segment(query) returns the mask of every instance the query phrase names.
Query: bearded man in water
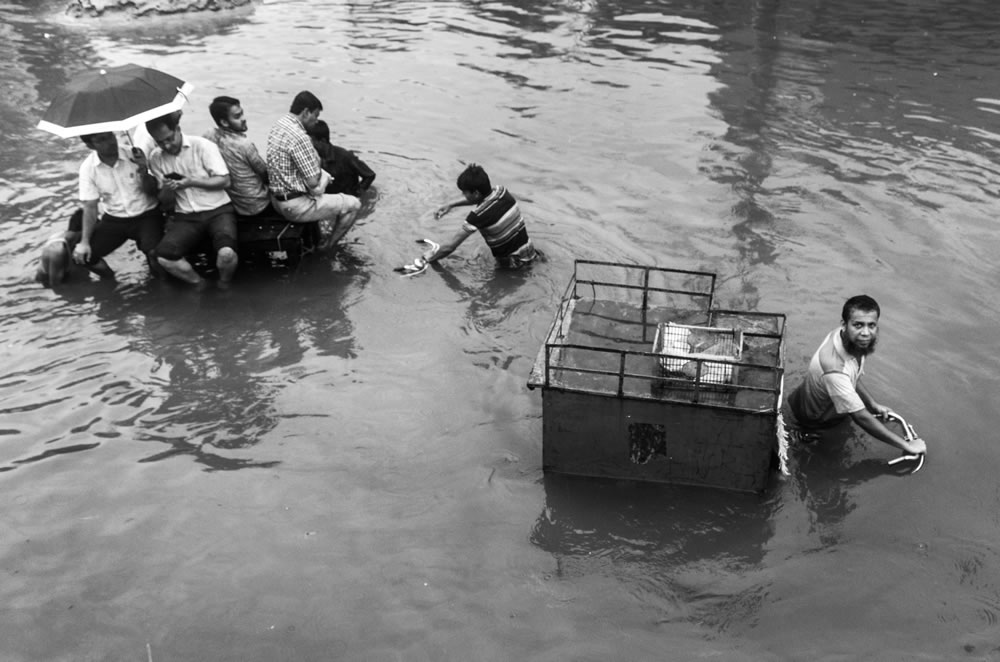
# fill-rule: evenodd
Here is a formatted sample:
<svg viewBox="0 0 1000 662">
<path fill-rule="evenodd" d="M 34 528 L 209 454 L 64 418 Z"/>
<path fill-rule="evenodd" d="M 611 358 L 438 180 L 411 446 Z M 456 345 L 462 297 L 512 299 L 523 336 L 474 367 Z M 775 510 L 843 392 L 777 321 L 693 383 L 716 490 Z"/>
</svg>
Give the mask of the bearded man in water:
<svg viewBox="0 0 1000 662">
<path fill-rule="evenodd" d="M 858 295 L 847 300 L 843 307 L 840 327 L 831 331 L 812 357 L 805 379 L 792 393 L 788 400 L 789 420 L 790 427 L 799 429 L 808 438 L 810 431 L 835 425 L 848 417 L 871 436 L 908 454 L 921 454 L 926 452 L 926 443 L 918 438 L 909 440 L 891 431 L 878 419 L 884 419 L 892 410 L 875 401 L 861 381 L 867 356 L 874 352 L 876 346 L 880 308 L 874 299 L 866 295 Z"/>
</svg>

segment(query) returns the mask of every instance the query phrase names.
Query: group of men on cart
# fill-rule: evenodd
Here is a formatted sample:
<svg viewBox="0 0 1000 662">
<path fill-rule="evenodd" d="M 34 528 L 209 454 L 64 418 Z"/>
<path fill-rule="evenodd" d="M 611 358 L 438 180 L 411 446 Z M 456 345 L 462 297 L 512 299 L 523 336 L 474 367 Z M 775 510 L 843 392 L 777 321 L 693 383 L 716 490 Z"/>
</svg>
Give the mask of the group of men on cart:
<svg viewBox="0 0 1000 662">
<path fill-rule="evenodd" d="M 38 277 L 51 285 L 62 281 L 70 267 L 70 259 L 106 279 L 114 275 L 104 258 L 129 240 L 134 241 L 155 274 L 165 273 L 200 288 L 207 282 L 188 260 L 192 255 L 206 250 L 217 271 L 219 287 L 228 287 L 239 264 L 239 226 L 275 220 L 299 224 L 314 224 L 318 232 L 317 248 L 327 248 L 339 241 L 355 222 L 361 205 L 359 197 L 376 176 L 355 154 L 329 143 L 329 130 L 319 118 L 323 105 L 315 95 L 305 90 L 296 95 L 288 112 L 280 117 L 269 132 L 264 159 L 247 135 L 247 119 L 238 98 L 217 96 L 208 108 L 216 126 L 202 137 L 182 132 L 180 110 L 148 121 L 135 137 L 107 132 L 81 136 L 91 151 L 79 168 L 79 196 L 82 212 L 75 214 L 67 231 L 51 238 L 43 250 Z"/>
</svg>

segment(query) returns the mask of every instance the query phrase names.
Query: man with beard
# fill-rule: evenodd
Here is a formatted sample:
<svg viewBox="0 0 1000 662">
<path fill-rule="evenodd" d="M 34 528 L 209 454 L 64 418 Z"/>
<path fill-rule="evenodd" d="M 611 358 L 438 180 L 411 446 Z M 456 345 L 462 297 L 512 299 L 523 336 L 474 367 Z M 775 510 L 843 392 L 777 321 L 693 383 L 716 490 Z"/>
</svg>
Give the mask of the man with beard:
<svg viewBox="0 0 1000 662">
<path fill-rule="evenodd" d="M 875 401 L 861 381 L 866 357 L 875 350 L 880 309 L 876 301 L 867 295 L 858 295 L 847 300 L 843 306 L 841 326 L 830 333 L 811 359 L 805 379 L 792 393 L 788 400 L 791 416 L 790 425 L 805 432 L 834 425 L 849 417 L 868 434 L 909 454 L 919 454 L 927 452 L 925 442 L 919 438 L 909 441 L 888 429 L 879 419 L 884 418 L 891 410 Z"/>
<path fill-rule="evenodd" d="M 244 111 L 239 100 L 228 96 L 215 97 L 209 107 L 210 114 L 217 125 L 202 136 L 217 145 L 227 165 L 230 175 L 230 185 L 226 191 L 240 220 L 274 216 L 267 185 L 267 164 L 260 155 L 256 147 L 246 134 L 248 126 Z"/>
</svg>

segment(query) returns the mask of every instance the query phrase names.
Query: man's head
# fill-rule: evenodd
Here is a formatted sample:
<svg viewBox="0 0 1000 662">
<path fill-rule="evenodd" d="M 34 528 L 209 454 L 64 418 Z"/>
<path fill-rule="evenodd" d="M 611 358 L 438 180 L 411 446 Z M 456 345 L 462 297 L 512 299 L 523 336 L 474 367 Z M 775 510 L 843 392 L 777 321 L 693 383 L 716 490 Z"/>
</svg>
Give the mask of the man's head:
<svg viewBox="0 0 1000 662">
<path fill-rule="evenodd" d="M 476 164 L 470 164 L 457 178 L 457 186 L 469 202 L 480 202 L 490 195 L 492 188 L 490 180 L 487 174 L 483 168 Z"/>
<path fill-rule="evenodd" d="M 863 356 L 874 352 L 877 341 L 878 323 L 880 315 L 880 307 L 874 299 L 866 295 L 858 295 L 846 300 L 842 310 L 841 337 L 846 350 L 854 356 Z"/>
<path fill-rule="evenodd" d="M 323 108 L 322 104 L 316 96 L 308 91 L 302 91 L 295 96 L 290 108 L 291 113 L 298 116 L 304 127 L 308 130 L 313 126 L 318 119 L 319 115 Z"/>
<path fill-rule="evenodd" d="M 172 113 L 146 122 L 145 125 L 148 132 L 159 147 L 169 154 L 175 155 L 179 154 L 183 146 L 183 135 L 180 129 L 178 116 Z"/>
<path fill-rule="evenodd" d="M 307 128 L 307 132 L 309 136 L 323 142 L 329 143 L 330 139 L 329 127 L 325 121 L 321 120 L 317 120 L 311 127 Z"/>
<path fill-rule="evenodd" d="M 238 99 L 227 96 L 219 96 L 214 99 L 209 107 L 210 115 L 218 126 L 223 129 L 237 133 L 245 133 L 247 130 L 247 122 L 242 108 Z"/>
<path fill-rule="evenodd" d="M 104 133 L 89 134 L 81 136 L 81 139 L 87 147 L 94 150 L 102 157 L 109 158 L 117 156 L 118 152 L 118 143 L 115 134 L 111 132 L 102 132 Z"/>
</svg>

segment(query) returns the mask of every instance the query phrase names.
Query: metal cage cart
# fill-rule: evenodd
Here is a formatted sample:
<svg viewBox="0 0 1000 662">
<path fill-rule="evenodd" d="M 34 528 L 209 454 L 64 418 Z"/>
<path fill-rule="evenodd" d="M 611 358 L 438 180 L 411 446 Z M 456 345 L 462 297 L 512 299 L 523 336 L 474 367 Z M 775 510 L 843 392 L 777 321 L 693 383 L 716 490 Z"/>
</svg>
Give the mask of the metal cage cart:
<svg viewBox="0 0 1000 662">
<path fill-rule="evenodd" d="M 599 477 L 709 486 L 747 492 L 761 491 L 766 485 L 782 429 L 780 414 L 783 376 L 785 315 L 714 308 L 716 274 L 596 261 L 576 260 L 573 275 L 529 376 L 528 388 L 541 388 L 543 407 L 543 463 L 546 471 Z"/>
</svg>

